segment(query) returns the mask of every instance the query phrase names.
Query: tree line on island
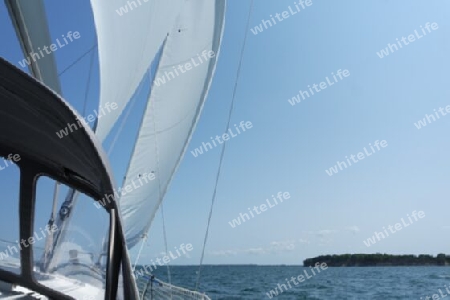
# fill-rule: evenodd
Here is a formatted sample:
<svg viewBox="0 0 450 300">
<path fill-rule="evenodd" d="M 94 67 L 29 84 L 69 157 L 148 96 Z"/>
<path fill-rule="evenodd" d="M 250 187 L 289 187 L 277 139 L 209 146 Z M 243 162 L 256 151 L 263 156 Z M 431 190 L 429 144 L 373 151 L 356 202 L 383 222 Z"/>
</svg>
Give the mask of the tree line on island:
<svg viewBox="0 0 450 300">
<path fill-rule="evenodd" d="M 377 253 L 375 254 L 353 254 L 331 255 L 323 255 L 312 258 L 305 259 L 302 264 L 306 267 L 313 266 L 317 263 L 325 263 L 330 267 L 353 267 L 376 266 L 443 266 L 450 265 L 450 255 L 439 254 L 435 257 L 426 254 L 414 255 L 394 255 Z"/>
</svg>

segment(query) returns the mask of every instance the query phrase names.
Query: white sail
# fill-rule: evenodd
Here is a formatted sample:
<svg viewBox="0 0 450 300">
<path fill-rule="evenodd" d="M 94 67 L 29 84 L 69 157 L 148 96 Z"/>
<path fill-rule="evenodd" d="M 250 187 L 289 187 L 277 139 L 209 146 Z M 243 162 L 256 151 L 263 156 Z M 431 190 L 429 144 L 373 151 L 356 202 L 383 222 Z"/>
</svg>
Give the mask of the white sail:
<svg viewBox="0 0 450 300">
<path fill-rule="evenodd" d="M 98 120 L 96 134 L 100 141 L 104 140 L 119 117 L 126 105 L 132 97 L 160 48 L 178 15 L 183 7 L 186 0 L 91 0 L 98 41 L 100 80 L 100 107 L 104 107 L 107 102 L 116 102 L 118 108 L 110 112 Z"/>
<path fill-rule="evenodd" d="M 9 14 L 26 60 L 28 60 L 31 74 L 37 79 L 52 89 L 52 90 L 61 95 L 61 88 L 54 56 L 53 52 L 48 53 L 44 51 L 44 47 L 49 47 L 53 43 L 50 37 L 43 0 L 35 0 L 31 1 L 25 0 L 5 0 L 5 3 L 8 8 Z"/>
<path fill-rule="evenodd" d="M 225 0 L 196 0 L 186 2 L 181 13 L 173 25 L 164 45 L 152 88 L 136 143 L 122 190 L 122 195 L 119 202 L 124 224 L 128 247 L 132 248 L 147 231 L 162 200 L 172 178 L 186 149 L 204 104 L 215 68 L 223 30 L 225 10 Z M 156 178 L 151 181 L 142 180 L 144 176 L 150 177 L 153 172 Z"/>
</svg>

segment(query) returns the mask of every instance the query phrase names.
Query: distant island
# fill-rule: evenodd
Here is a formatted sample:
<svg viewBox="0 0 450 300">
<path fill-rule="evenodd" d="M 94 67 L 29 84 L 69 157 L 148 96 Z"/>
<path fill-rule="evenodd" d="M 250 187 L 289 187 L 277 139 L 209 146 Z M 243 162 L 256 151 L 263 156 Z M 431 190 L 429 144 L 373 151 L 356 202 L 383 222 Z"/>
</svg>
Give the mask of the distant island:
<svg viewBox="0 0 450 300">
<path fill-rule="evenodd" d="M 378 266 L 445 266 L 450 265 L 450 256 L 443 254 L 438 254 L 435 258 L 431 255 L 422 254 L 417 256 L 415 255 L 393 255 L 376 253 L 378 254 L 353 254 L 331 255 L 323 255 L 312 258 L 305 259 L 302 264 L 306 267 L 315 266 L 316 263 L 325 263 L 330 267 L 355 267 Z"/>
</svg>

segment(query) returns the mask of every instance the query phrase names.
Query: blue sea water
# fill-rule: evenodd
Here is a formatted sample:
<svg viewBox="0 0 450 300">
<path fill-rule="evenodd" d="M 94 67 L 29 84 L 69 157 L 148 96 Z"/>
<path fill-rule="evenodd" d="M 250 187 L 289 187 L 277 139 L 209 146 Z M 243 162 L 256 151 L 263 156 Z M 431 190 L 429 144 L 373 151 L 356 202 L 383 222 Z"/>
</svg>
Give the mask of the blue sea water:
<svg viewBox="0 0 450 300">
<path fill-rule="evenodd" d="M 310 277 L 312 274 L 310 269 L 299 266 L 235 266 L 206 266 L 202 267 L 200 289 L 213 299 L 231 300 L 236 299 L 270 299 L 267 294 L 276 288 L 278 284 L 286 284 L 287 289 L 271 299 L 379 299 L 387 300 L 398 299 L 424 299 L 428 296 L 432 299 L 439 299 L 448 294 L 446 287 L 450 290 L 450 267 L 355 267 L 335 268 L 331 267 L 297 285 L 291 283 L 292 289 L 287 286 L 286 280 L 303 274 L 306 269 Z M 190 266 L 173 266 L 170 270 L 173 284 L 192 289 L 195 285 L 198 267 Z M 156 269 L 155 275 L 162 280 L 167 281 L 167 268 Z M 439 297 L 432 298 L 434 293 Z"/>
</svg>

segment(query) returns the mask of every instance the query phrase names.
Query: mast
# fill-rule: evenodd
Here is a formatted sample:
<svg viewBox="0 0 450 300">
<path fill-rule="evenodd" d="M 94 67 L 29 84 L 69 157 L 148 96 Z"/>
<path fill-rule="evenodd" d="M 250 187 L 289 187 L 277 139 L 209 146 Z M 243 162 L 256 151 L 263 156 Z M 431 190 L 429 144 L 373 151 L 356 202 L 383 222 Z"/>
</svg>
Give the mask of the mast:
<svg viewBox="0 0 450 300">
<path fill-rule="evenodd" d="M 45 272 L 49 272 L 54 266 L 57 260 L 55 253 L 58 253 L 58 250 L 61 246 L 61 241 L 64 240 L 66 229 L 73 215 L 72 210 L 76 203 L 80 193 L 73 189 L 69 189 L 68 193 L 57 215 L 56 216 L 56 220 L 50 220 L 48 225 L 55 225 L 58 230 L 48 237 L 45 248 L 44 253 L 41 259 L 41 270 Z"/>
<path fill-rule="evenodd" d="M 56 65 L 55 58 L 53 52 L 40 57 L 37 55 L 38 59 L 36 59 L 36 55 L 44 46 L 48 46 L 52 44 L 43 0 L 35 0 L 31 1 L 23 0 L 4 0 L 8 9 L 9 15 L 22 49 L 25 58 L 29 59 L 30 63 L 28 67 L 31 74 L 37 79 L 42 82 L 61 96 L 61 88 Z"/>
<path fill-rule="evenodd" d="M 53 52 L 47 53 L 44 55 L 38 56 L 41 49 L 52 44 L 43 0 L 35 0 L 31 1 L 23 0 L 5 0 L 6 5 L 14 28 L 25 58 L 29 62 L 28 68 L 32 76 L 46 85 L 59 95 L 63 95 L 58 74 L 56 62 Z M 53 243 L 57 241 L 61 232 L 59 231 L 48 236 L 46 242 L 42 263 L 46 263 L 49 259 Z M 55 187 L 53 201 L 53 207 L 49 221 L 50 226 L 55 223 L 59 187 L 59 183 L 55 183 Z M 57 226 L 61 222 L 56 222 Z"/>
</svg>

